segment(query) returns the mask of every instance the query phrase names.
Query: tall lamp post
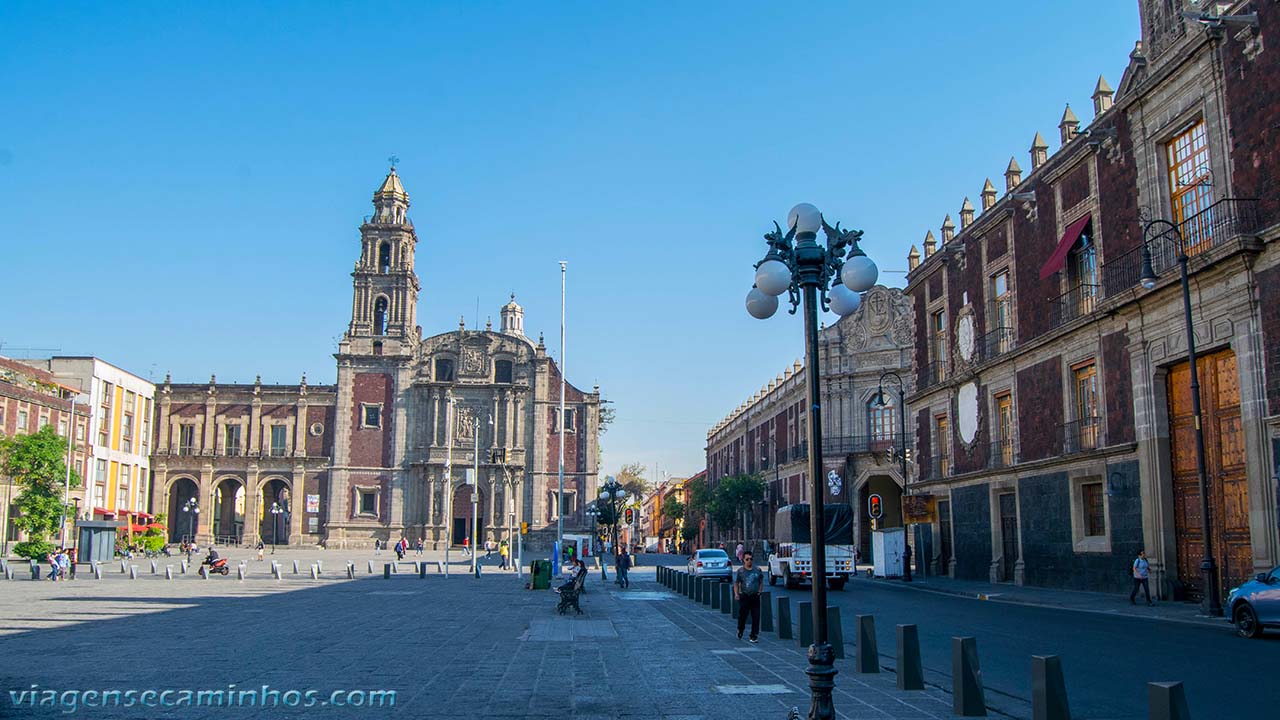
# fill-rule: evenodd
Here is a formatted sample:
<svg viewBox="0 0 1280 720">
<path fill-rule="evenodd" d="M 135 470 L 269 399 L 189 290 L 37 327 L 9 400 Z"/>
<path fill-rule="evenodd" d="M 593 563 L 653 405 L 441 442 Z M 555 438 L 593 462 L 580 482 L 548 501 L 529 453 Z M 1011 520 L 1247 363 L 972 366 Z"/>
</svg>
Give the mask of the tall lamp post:
<svg viewBox="0 0 1280 720">
<path fill-rule="evenodd" d="M 190 523 L 190 530 L 191 544 L 195 544 L 196 540 L 196 521 L 200 510 L 196 498 L 192 497 L 185 502 L 181 509 L 185 513 L 189 513 Z"/>
<path fill-rule="evenodd" d="M 844 230 L 826 223 L 820 211 L 809 203 L 800 203 L 790 210 L 786 234 L 775 222 L 775 229 L 764 236 L 769 248 L 764 258 L 756 264 L 755 287 L 747 294 L 746 305 L 749 314 L 758 319 L 767 319 L 777 311 L 779 294 L 788 293 L 792 315 L 802 303 L 804 311 L 806 370 L 809 410 L 807 429 L 809 452 L 809 475 L 812 493 L 810 520 L 812 538 L 822 538 L 824 526 L 820 375 L 818 365 L 818 312 L 829 309 L 842 316 L 852 314 L 862 302 L 859 294 L 873 287 L 878 277 L 878 267 L 857 247 L 862 231 Z M 819 580 L 812 583 L 814 643 L 809 647 L 806 673 L 809 677 L 811 695 L 810 720 L 831 720 L 834 716 L 832 693 L 834 686 L 834 652 L 828 641 L 826 583 Z M 814 573 L 826 573 L 825 545 L 815 542 L 812 550 Z M 816 241 L 818 229 L 825 231 L 825 247 Z"/>
<path fill-rule="evenodd" d="M 600 491 L 599 498 L 606 503 L 608 510 L 607 517 L 609 521 L 610 535 L 614 552 L 618 552 L 618 526 L 621 512 L 629 493 L 613 476 L 608 476 Z"/>
<path fill-rule="evenodd" d="M 280 516 L 284 511 L 278 502 L 273 502 L 270 511 L 273 516 L 273 541 L 272 554 L 275 554 L 278 542 L 279 524 Z"/>
<path fill-rule="evenodd" d="M 1153 290 L 1159 278 L 1153 268 L 1151 245 L 1158 241 L 1174 241 L 1179 266 L 1189 364 L 1196 454 L 1198 486 L 1202 520 L 1202 555 L 1201 570 L 1204 589 L 1201 600 L 1201 613 L 1211 616 L 1223 616 L 1212 545 L 1211 521 L 1207 490 L 1207 477 L 1201 403 L 1188 271 L 1189 257 L 1184 236 L 1177 224 L 1162 218 L 1145 222 L 1143 229 L 1142 261 L 1140 282 L 1144 289 Z M 1159 230 L 1153 238 L 1152 230 Z"/>
</svg>

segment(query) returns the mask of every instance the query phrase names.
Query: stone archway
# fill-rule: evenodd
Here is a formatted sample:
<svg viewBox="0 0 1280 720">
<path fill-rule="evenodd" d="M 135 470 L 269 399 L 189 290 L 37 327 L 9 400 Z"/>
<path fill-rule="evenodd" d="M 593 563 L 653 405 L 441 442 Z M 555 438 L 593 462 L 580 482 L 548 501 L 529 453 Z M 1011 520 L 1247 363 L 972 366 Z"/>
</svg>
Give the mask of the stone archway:
<svg viewBox="0 0 1280 720">
<path fill-rule="evenodd" d="M 242 542 L 244 532 L 246 497 L 244 482 L 240 478 L 228 476 L 215 483 L 210 519 L 211 531 L 216 544 L 234 545 Z"/>
<path fill-rule="evenodd" d="M 184 511 L 190 499 L 199 502 L 199 488 L 197 483 L 192 477 L 182 476 L 172 480 L 167 487 L 168 535 L 169 543 L 179 543 L 193 540 L 198 527 L 198 512 Z"/>
<path fill-rule="evenodd" d="M 856 513 L 858 529 L 856 540 L 861 557 L 865 563 L 872 558 L 872 521 L 869 510 L 869 499 L 871 494 L 878 494 L 881 498 L 883 513 L 879 521 L 875 524 L 877 529 L 895 528 L 903 526 L 902 504 L 902 488 L 895 476 L 881 471 L 869 470 L 858 479 L 857 488 L 857 504 Z"/>
<path fill-rule="evenodd" d="M 470 485 L 463 484 L 458 486 L 454 489 L 452 501 L 450 507 L 450 520 L 449 543 L 454 546 L 462 546 L 464 538 L 470 538 L 471 547 L 475 548 L 475 540 L 472 527 L 472 493 L 477 491 Z M 480 491 L 476 508 L 477 519 L 476 523 L 480 529 L 480 537 L 484 537 L 485 520 L 484 516 L 485 506 L 484 492 Z"/>
<path fill-rule="evenodd" d="M 272 477 L 263 482 L 260 487 L 258 527 L 258 535 L 263 543 L 273 545 L 289 543 L 292 513 L 297 511 L 293 503 L 291 484 L 282 477 Z M 278 508 L 280 512 L 274 512 L 272 508 Z"/>
</svg>

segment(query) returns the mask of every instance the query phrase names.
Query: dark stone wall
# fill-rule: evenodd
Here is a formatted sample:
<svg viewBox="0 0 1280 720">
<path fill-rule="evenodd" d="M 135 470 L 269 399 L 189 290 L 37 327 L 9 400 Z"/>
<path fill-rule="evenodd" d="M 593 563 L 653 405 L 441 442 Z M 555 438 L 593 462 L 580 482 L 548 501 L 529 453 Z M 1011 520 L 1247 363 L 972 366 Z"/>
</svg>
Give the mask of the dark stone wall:
<svg viewBox="0 0 1280 720">
<path fill-rule="evenodd" d="M 1051 186 L 1038 183 L 1033 187 L 1024 182 L 1017 192 L 1036 192 L 1036 221 L 1030 221 L 1021 203 L 1015 203 L 1013 241 L 1016 246 L 1014 274 L 1017 291 L 1015 298 L 1015 311 L 1017 315 L 1017 335 L 1020 343 L 1025 343 L 1048 331 L 1056 309 L 1052 303 L 1061 293 L 1059 277 L 1055 274 L 1044 280 L 1040 280 L 1040 269 L 1052 254 L 1058 241 L 1057 236 L 1055 195 Z"/>
<path fill-rule="evenodd" d="M 959 255 L 945 264 L 947 275 L 948 338 L 950 351 L 955 347 L 956 329 L 960 310 L 964 305 L 964 296 L 966 292 L 974 317 L 975 340 L 985 332 L 985 293 L 986 279 L 982 261 L 981 248 L 982 239 L 969 236 L 966 232 L 962 245 L 964 251 L 963 260 Z M 919 327 L 928 327 L 927 323 Z"/>
<path fill-rule="evenodd" d="M 1266 375 L 1265 388 L 1270 413 L 1280 412 L 1280 265 L 1258 273 L 1258 278 L 1261 322 L 1263 333 L 1263 350 L 1265 358 Z"/>
<path fill-rule="evenodd" d="M 1063 421 L 1062 393 L 1063 385 L 1060 358 L 1055 356 L 1018 372 L 1016 381 L 1017 385 L 1018 401 L 1015 410 L 1017 416 L 1021 457 L 1023 461 L 1037 460 L 1060 455 L 1062 451 L 1061 428 Z"/>
<path fill-rule="evenodd" d="M 1018 491 L 1025 584 L 1083 590 L 1118 592 L 1129 589 L 1128 566 L 1142 545 L 1142 520 L 1137 461 L 1127 461 L 1107 466 L 1107 477 L 1103 478 L 1109 493 L 1111 553 L 1075 553 L 1071 521 L 1071 485 L 1065 473 L 1053 473 L 1019 479 Z"/>
<path fill-rule="evenodd" d="M 1090 180 L 1088 169 L 1088 161 L 1086 160 L 1067 173 L 1060 181 L 1063 208 L 1071 208 L 1088 198 L 1091 194 Z"/>
<path fill-rule="evenodd" d="M 1280 55 L 1274 46 L 1274 39 L 1280 36 L 1280 4 L 1255 0 L 1241 12 L 1257 11 L 1260 28 L 1248 34 L 1229 31 L 1224 38 L 1223 63 L 1227 113 L 1231 130 L 1231 166 L 1236 197 L 1258 198 L 1264 226 L 1280 217 L 1280 124 L 1276 119 L 1276 98 L 1280 96 Z M 1261 53 L 1254 53 L 1260 43 L 1266 47 Z"/>
<path fill-rule="evenodd" d="M 988 485 L 981 484 L 952 489 L 951 494 L 951 508 L 956 561 L 955 578 L 988 581 L 992 554 L 990 506 Z"/>
<path fill-rule="evenodd" d="M 932 456 L 931 443 L 931 415 L 929 409 L 925 408 L 919 411 L 917 417 L 916 441 L 917 453 L 917 466 L 919 470 L 920 480 L 930 479 L 931 473 L 931 460 Z"/>
<path fill-rule="evenodd" d="M 1133 410 L 1132 378 L 1130 372 L 1130 358 L 1127 348 L 1127 332 L 1120 331 L 1104 336 L 1101 341 L 1103 390 L 1105 394 L 1104 401 L 1107 423 L 1107 441 L 1109 445 L 1135 442 L 1135 428 Z"/>
<path fill-rule="evenodd" d="M 1106 264 L 1140 247 L 1141 243 L 1141 230 L 1138 222 L 1137 169 L 1133 154 L 1133 142 L 1129 119 L 1117 110 L 1110 125 L 1117 129 L 1117 137 L 1102 148 L 1097 160 L 1099 217 L 1094 217 L 1092 223 L 1100 248 L 1100 277 L 1107 276 Z"/>
<path fill-rule="evenodd" d="M 984 240 L 987 244 L 987 258 L 989 262 L 994 261 L 1005 255 L 1008 249 L 1006 225 L 1002 223 L 989 231 L 984 237 Z"/>
<path fill-rule="evenodd" d="M 916 330 L 914 340 L 916 378 L 915 387 L 922 388 L 927 386 L 925 375 L 929 361 L 927 345 L 929 323 L 925 288 L 923 284 L 916 287 L 913 295 L 916 320 L 915 325 Z"/>
</svg>

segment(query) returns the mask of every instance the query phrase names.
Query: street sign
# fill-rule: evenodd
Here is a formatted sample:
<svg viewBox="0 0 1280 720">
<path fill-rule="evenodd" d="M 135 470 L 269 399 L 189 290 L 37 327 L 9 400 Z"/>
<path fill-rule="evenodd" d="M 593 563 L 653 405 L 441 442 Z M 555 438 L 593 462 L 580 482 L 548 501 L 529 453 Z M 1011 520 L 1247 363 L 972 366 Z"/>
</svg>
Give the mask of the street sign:
<svg viewBox="0 0 1280 720">
<path fill-rule="evenodd" d="M 883 505 L 881 496 L 878 494 L 870 494 L 868 498 L 868 513 L 873 520 L 877 520 L 881 518 L 883 514 Z"/>
<path fill-rule="evenodd" d="M 903 496 L 903 504 L 904 522 L 908 524 L 925 524 L 937 522 L 937 507 L 936 496 L 929 494 L 915 494 Z"/>
</svg>

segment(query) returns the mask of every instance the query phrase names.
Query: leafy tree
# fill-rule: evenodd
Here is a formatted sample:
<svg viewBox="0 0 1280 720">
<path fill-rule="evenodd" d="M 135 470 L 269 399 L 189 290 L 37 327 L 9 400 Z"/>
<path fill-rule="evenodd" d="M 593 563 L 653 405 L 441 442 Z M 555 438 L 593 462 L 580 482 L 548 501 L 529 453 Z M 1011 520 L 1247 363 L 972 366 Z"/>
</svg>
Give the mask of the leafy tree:
<svg viewBox="0 0 1280 720">
<path fill-rule="evenodd" d="M 765 482 L 756 474 L 736 474 L 721 479 L 712 492 L 708 512 L 716 526 L 723 530 L 730 531 L 741 527 L 744 514 L 750 511 L 753 505 L 764 498 Z"/>
<path fill-rule="evenodd" d="M 679 523 L 685 516 L 686 506 L 676 496 L 672 495 L 666 498 L 663 505 L 662 510 L 663 515 L 672 519 L 673 522 Z"/>
<path fill-rule="evenodd" d="M 686 515 L 699 516 L 706 514 L 711 503 L 711 492 L 705 478 L 689 481 L 685 484 L 688 500 L 686 511 Z"/>
<path fill-rule="evenodd" d="M 700 531 L 698 527 L 694 526 L 687 526 L 681 529 L 681 538 L 686 541 L 691 541 L 697 537 Z"/>
<path fill-rule="evenodd" d="M 648 493 L 649 487 L 648 481 L 644 478 L 645 466 L 640 463 L 628 463 L 623 466 L 615 476 L 615 480 L 625 488 L 633 501 L 638 501 Z"/>
<path fill-rule="evenodd" d="M 27 533 L 29 541 L 15 546 L 15 552 L 21 556 L 42 558 L 52 548 L 46 541 L 46 537 L 57 533 L 64 517 L 71 514 L 71 509 L 63 503 L 64 484 L 66 480 L 66 439 L 59 436 L 52 426 L 45 426 L 35 434 L 0 438 L 0 470 L 22 489 L 14 501 L 20 515 L 13 521 L 19 529 Z M 70 477 L 71 487 L 79 487 L 81 480 L 73 468 Z"/>
<path fill-rule="evenodd" d="M 598 423 L 599 427 L 599 433 L 603 435 L 607 432 L 608 428 L 616 419 L 616 413 L 614 408 L 607 405 L 603 405 L 600 410 Z"/>
</svg>

